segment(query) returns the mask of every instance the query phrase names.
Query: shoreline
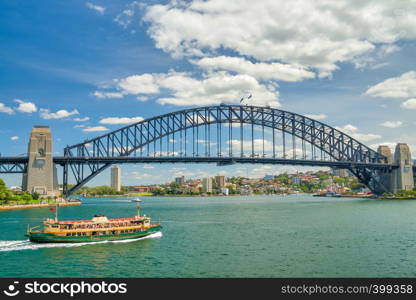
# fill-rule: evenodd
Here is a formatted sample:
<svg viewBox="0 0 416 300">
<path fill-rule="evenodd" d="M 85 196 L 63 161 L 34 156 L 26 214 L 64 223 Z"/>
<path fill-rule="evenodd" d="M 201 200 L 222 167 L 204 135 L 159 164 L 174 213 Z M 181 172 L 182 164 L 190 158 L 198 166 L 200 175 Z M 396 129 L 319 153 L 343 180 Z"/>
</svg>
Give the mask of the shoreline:
<svg viewBox="0 0 416 300">
<path fill-rule="evenodd" d="M 222 197 L 245 196 L 267 196 L 272 195 L 276 196 L 299 195 L 312 195 L 310 196 L 316 195 L 313 193 L 281 193 L 277 194 L 257 194 L 243 195 L 239 194 L 225 195 L 221 194 L 209 195 L 203 195 L 199 194 L 195 195 L 187 194 L 173 194 L 151 195 L 143 195 L 139 196 L 135 195 L 105 195 L 87 196 L 83 196 L 83 198 L 103 198 L 134 197 L 170 197 L 174 198 L 187 197 L 203 197 L 201 198 L 210 197 Z M 402 197 L 404 198 L 396 197 L 381 196 L 375 197 L 374 195 L 362 194 L 341 194 L 340 198 L 357 198 L 372 199 L 395 200 L 416 200 L 416 197 Z M 326 198 L 331 198 L 330 196 Z"/>
<path fill-rule="evenodd" d="M 81 202 L 58 202 L 57 203 L 53 203 L 33 204 L 26 204 L 10 205 L 0 206 L 0 211 L 16 210 L 23 209 L 41 208 L 50 207 L 55 207 L 56 205 L 61 206 L 70 206 L 81 205 Z"/>
</svg>

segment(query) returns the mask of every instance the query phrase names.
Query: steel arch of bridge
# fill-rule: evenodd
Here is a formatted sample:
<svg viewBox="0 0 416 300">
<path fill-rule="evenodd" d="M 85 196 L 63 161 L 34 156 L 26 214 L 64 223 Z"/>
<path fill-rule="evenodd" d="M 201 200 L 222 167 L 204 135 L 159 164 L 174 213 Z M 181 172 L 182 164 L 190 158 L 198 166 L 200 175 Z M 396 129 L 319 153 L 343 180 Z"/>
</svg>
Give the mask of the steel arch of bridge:
<svg viewBox="0 0 416 300">
<path fill-rule="evenodd" d="M 64 150 L 64 157 L 59 163 L 64 166 L 63 178 L 64 193 L 68 196 L 113 163 L 121 162 L 129 157 L 135 157 L 135 162 L 147 162 L 151 156 L 158 162 L 206 162 L 216 157 L 219 164 L 232 162 L 267 163 L 273 163 L 273 159 L 288 164 L 295 162 L 291 160 L 286 160 L 286 152 L 283 147 L 283 161 L 275 155 L 275 130 L 282 133 L 284 148 L 285 142 L 285 134 L 292 136 L 294 145 L 295 137 L 302 140 L 302 150 L 305 142 L 310 143 L 312 153 L 317 148 L 334 162 L 345 163 L 348 168 L 354 174 L 375 193 L 381 193 L 385 191 L 380 178 L 384 173 L 391 171 L 393 165 L 388 165 L 385 157 L 346 134 L 330 126 L 316 120 L 294 113 L 268 107 L 229 105 L 221 105 L 192 108 L 166 114 L 147 119 L 75 145 L 67 146 Z M 233 128 L 237 126 L 239 130 L 240 148 L 235 150 L 230 144 L 227 154 L 221 151 L 222 135 L 227 133 L 232 140 Z M 259 126 L 263 129 L 263 153 L 262 158 L 255 154 L 254 147 L 254 125 Z M 269 128 L 273 132 L 271 157 L 266 158 L 264 148 L 264 128 Z M 247 158 L 243 145 L 247 135 L 246 124 L 251 125 L 251 140 L 248 142 L 252 152 Z M 183 135 L 187 140 L 187 134 L 192 136 L 192 153 L 186 152 L 190 146 L 184 145 L 185 151 L 182 147 Z M 74 186 L 68 189 L 68 176 L 71 171 L 76 182 Z M 201 130 L 208 138 L 203 146 L 199 146 L 197 139 L 202 135 Z M 176 138 L 180 138 L 181 149 L 175 149 L 175 140 L 170 146 L 169 141 Z M 212 127 L 215 123 L 214 133 L 215 141 L 210 141 Z M 216 153 L 211 153 L 212 146 L 214 142 L 217 148 Z M 224 129 L 223 123 L 228 124 L 228 128 Z M 160 152 L 155 151 L 159 144 Z M 294 147 L 294 156 L 296 161 L 296 151 Z M 152 144 L 154 152 L 150 153 Z M 146 151 L 148 156 L 142 156 Z M 162 152 L 163 146 L 167 151 Z M 198 150 L 202 147 L 202 153 Z"/>
</svg>

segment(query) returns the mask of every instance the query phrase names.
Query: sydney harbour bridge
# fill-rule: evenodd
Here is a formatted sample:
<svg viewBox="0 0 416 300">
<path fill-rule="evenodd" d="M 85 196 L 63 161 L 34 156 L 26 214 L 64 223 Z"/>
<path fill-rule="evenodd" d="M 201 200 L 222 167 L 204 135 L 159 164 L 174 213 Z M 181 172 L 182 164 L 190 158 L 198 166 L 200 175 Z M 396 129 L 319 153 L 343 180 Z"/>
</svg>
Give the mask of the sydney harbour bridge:
<svg viewBox="0 0 416 300">
<path fill-rule="evenodd" d="M 62 180 L 64 196 L 68 196 L 113 164 L 136 163 L 214 163 L 218 165 L 225 165 L 246 163 L 251 164 L 275 164 L 332 167 L 347 169 L 372 191 L 377 194 L 403 189 L 413 189 L 413 173 L 416 169 L 412 162 L 408 146 L 402 143 L 398 144 L 393 155 L 387 146 L 381 146 L 375 151 L 357 140 L 333 127 L 316 120 L 294 113 L 273 108 L 243 105 L 222 105 L 208 106 L 182 110 L 150 118 L 65 148 L 62 156 L 52 156 L 50 129 L 46 126 L 35 126 L 31 134 L 27 157 L 16 156 L 0 157 L 0 173 L 23 173 L 23 188 L 32 191 L 43 187 L 43 192 L 48 193 L 56 175 L 56 165 L 63 166 Z"/>
</svg>

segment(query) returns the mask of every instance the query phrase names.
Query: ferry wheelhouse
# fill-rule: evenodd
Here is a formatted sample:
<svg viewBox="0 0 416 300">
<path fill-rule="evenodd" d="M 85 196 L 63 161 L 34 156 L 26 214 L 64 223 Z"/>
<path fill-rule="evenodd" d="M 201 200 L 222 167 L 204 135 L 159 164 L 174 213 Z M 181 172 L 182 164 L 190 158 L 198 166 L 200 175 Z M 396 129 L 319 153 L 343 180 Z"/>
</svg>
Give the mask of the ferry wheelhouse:
<svg viewBox="0 0 416 300">
<path fill-rule="evenodd" d="M 96 215 L 90 220 L 59 221 L 56 214 L 55 219 L 46 219 L 43 223 L 43 229 L 38 226 L 28 228 L 27 235 L 32 242 L 44 243 L 63 243 L 86 242 L 92 242 L 110 240 L 120 240 L 140 238 L 162 230 L 161 224 L 151 224 L 151 218 L 146 216 L 140 216 L 140 210 L 138 206 L 138 215 L 128 218 L 124 218 L 110 219 L 103 215 Z"/>
</svg>

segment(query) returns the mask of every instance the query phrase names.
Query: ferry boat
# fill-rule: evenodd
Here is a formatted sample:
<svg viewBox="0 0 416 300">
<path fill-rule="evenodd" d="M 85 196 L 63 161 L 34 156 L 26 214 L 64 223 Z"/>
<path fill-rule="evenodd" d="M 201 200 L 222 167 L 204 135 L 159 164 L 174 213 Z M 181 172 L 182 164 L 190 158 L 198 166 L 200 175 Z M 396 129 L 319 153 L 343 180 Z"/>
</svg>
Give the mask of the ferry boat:
<svg viewBox="0 0 416 300">
<path fill-rule="evenodd" d="M 145 215 L 140 217 L 140 208 L 138 205 L 138 215 L 128 218 L 124 218 L 110 219 L 103 215 L 96 215 L 90 220 L 84 220 L 64 221 L 58 220 L 56 207 L 56 214 L 55 219 L 46 219 L 43 223 L 43 230 L 38 226 L 29 228 L 26 235 L 31 242 L 42 243 L 68 243 L 87 242 L 108 241 L 132 239 L 144 237 L 156 232 L 160 231 L 162 227 L 159 223 L 155 224 L 151 223 L 151 218 Z"/>
<path fill-rule="evenodd" d="M 317 197 L 342 197 L 342 195 L 334 192 L 332 191 L 328 191 L 325 193 L 319 194 L 315 194 L 312 196 Z"/>
</svg>

